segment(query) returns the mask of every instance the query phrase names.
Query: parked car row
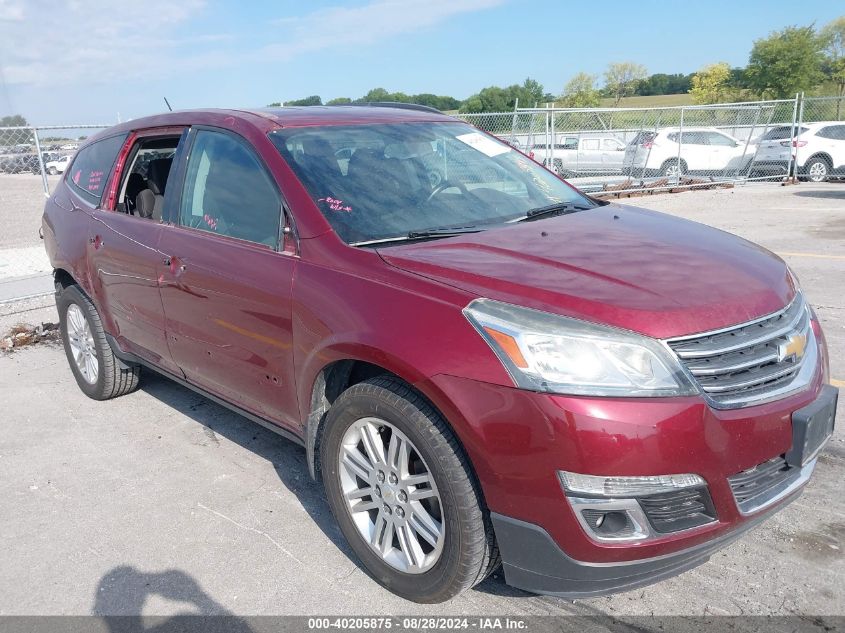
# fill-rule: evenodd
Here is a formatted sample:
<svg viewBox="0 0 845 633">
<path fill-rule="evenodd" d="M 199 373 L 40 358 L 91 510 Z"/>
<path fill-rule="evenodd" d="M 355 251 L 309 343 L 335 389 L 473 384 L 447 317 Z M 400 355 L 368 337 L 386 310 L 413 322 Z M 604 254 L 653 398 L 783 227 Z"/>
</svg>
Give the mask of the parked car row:
<svg viewBox="0 0 845 633">
<path fill-rule="evenodd" d="M 629 174 L 636 177 L 663 177 L 676 178 L 686 174 L 694 175 L 755 176 L 786 174 L 792 161 L 799 176 L 818 182 L 837 176 L 845 176 L 845 122 L 818 122 L 801 125 L 792 143 L 791 125 L 777 125 L 761 136 L 743 141 L 714 127 L 668 127 L 656 130 L 638 132 L 627 144 L 612 132 L 592 132 L 559 135 L 552 144 L 541 142 L 528 146 L 528 152 L 534 159 L 564 177 L 591 175 L 617 175 Z"/>
<path fill-rule="evenodd" d="M 0 155 L 0 173 L 9 174 L 29 173 L 36 174 L 41 174 L 41 164 L 36 153 L 11 153 Z M 42 158 L 47 174 L 54 175 L 63 173 L 74 155 L 65 151 L 43 151 Z"/>
</svg>

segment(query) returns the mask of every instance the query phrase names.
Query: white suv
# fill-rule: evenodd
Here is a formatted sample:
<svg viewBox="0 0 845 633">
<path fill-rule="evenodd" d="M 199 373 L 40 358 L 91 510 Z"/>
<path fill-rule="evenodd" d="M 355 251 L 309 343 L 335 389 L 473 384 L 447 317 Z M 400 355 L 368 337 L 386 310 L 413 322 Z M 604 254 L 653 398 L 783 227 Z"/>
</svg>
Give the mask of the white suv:
<svg viewBox="0 0 845 633">
<path fill-rule="evenodd" d="M 723 175 L 745 175 L 757 148 L 754 144 L 739 140 L 714 128 L 699 128 L 685 127 L 681 130 L 677 128 L 666 128 L 656 131 L 646 131 L 638 133 L 626 148 L 623 164 L 624 172 L 636 177 L 661 175 L 676 178 L 683 174 L 696 173 Z"/>
<path fill-rule="evenodd" d="M 845 122 L 828 121 L 824 122 L 804 123 L 797 131 L 796 138 L 792 141 L 789 125 L 775 127 L 765 134 L 760 141 L 754 167 L 755 171 L 776 171 L 780 173 L 786 173 L 792 155 L 799 175 L 815 182 L 822 182 L 835 175 L 845 176 Z"/>
</svg>

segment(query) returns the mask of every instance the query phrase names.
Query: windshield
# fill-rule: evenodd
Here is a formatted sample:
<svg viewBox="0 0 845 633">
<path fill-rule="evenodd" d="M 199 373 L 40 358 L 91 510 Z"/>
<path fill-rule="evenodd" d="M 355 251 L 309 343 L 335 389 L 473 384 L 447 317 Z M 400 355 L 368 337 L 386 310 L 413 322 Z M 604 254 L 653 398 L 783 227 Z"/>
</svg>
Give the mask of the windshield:
<svg viewBox="0 0 845 633">
<path fill-rule="evenodd" d="M 292 128 L 272 132 L 269 136 L 339 236 L 348 243 L 372 242 L 440 229 L 480 229 L 525 217 L 529 210 L 556 204 L 569 204 L 585 207 L 596 206 L 590 200 L 508 145 L 461 123 L 439 122 Z"/>
</svg>

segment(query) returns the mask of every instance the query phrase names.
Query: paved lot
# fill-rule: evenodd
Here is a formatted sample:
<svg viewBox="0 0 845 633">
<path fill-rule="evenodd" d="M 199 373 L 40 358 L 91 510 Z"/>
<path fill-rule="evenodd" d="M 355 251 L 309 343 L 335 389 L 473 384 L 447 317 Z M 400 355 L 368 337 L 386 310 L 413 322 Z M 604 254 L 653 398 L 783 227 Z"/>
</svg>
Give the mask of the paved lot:
<svg viewBox="0 0 845 633">
<path fill-rule="evenodd" d="M 652 587 L 605 598 L 573 602 L 529 595 L 505 586 L 500 574 L 445 605 L 418 606 L 387 593 L 359 569 L 339 534 L 320 489 L 308 477 L 303 450 L 196 395 L 147 372 L 137 393 L 105 404 L 89 400 L 77 389 L 60 348 L 43 344 L 0 357 L 0 614 L 167 614 L 183 612 L 254 614 L 473 614 L 498 615 L 595 614 L 845 614 L 845 494 L 845 407 L 841 408 L 835 437 L 822 454 L 816 476 L 799 501 L 701 567 Z M 845 185 L 769 185 L 638 198 L 633 203 L 701 221 L 755 240 L 783 255 L 797 273 L 827 332 L 835 380 L 845 381 Z M 18 321 L 56 320 L 55 309 L 31 302 L 0 308 L 0 329 Z"/>
</svg>

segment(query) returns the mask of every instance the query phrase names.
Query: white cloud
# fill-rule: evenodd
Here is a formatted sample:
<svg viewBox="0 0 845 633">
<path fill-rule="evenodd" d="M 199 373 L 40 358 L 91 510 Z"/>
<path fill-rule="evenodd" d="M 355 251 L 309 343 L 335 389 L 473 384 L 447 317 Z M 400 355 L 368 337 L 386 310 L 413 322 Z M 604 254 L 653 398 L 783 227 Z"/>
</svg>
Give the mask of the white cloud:
<svg viewBox="0 0 845 633">
<path fill-rule="evenodd" d="M 206 0 L 144 0 L 140 2 L 115 3 L 111 0 L 0 0 L 0 76 L 8 86 L 25 85 L 60 89 L 70 84 L 81 86 L 96 84 L 114 85 L 116 91 L 138 91 L 145 79 L 160 79 L 193 71 L 222 68 L 265 61 L 285 60 L 314 51 L 355 46 L 366 46 L 440 24 L 457 15 L 479 11 L 501 4 L 507 0 L 373 0 L 357 6 L 335 6 L 296 16 L 264 21 L 240 37 L 215 33 L 187 36 L 192 23 L 205 9 Z"/>
<path fill-rule="evenodd" d="M 191 44 L 190 39 L 178 37 L 178 31 L 204 8 L 205 0 L 146 0 L 139 2 L 116 4 L 108 0 L 65 0 L 61 2 L 40 0 L 31 0 L 25 5 L 14 0 L 0 0 L 0 40 L 3 44 L 2 70 L 8 85 L 20 84 L 54 86 L 80 82 L 103 82 L 147 76 L 168 69 L 174 49 Z M 216 36 L 204 36 L 201 40 L 207 41 Z"/>
<path fill-rule="evenodd" d="M 13 22 L 22 21 L 24 18 L 24 5 L 22 0 L 0 0 L 0 22 L 6 21 Z"/>
<path fill-rule="evenodd" d="M 501 4 L 506 0 L 375 0 L 367 4 L 352 8 L 339 6 L 318 10 L 301 17 L 286 17 L 275 21 L 281 31 L 277 39 L 282 41 L 264 47 L 258 52 L 262 57 L 283 60 L 307 52 L 355 45 L 362 46 L 378 42 L 388 38 L 428 28 L 459 14 L 484 10 Z"/>
</svg>

